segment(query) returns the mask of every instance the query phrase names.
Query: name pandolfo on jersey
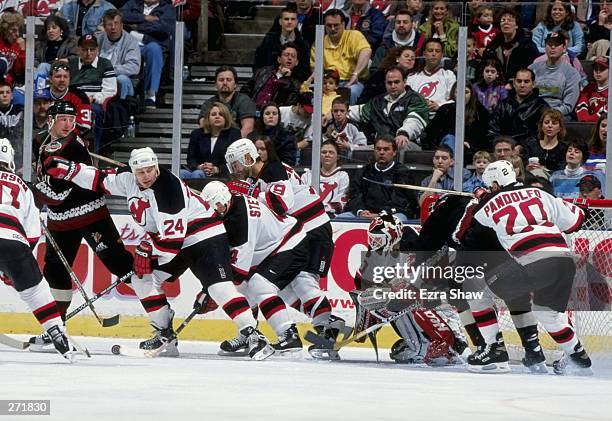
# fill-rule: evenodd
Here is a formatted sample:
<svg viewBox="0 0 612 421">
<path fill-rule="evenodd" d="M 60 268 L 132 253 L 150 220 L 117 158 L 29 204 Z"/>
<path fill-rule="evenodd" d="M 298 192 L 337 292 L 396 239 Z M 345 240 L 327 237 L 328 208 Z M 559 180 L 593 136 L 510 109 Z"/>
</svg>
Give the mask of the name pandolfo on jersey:
<svg viewBox="0 0 612 421">
<path fill-rule="evenodd" d="M 498 209 L 510 204 L 519 202 L 535 197 L 541 198 L 541 191 L 538 189 L 523 189 L 519 190 L 505 193 L 501 193 L 494 198 L 486 204 L 483 210 L 487 216 L 490 216 L 492 213 L 497 211 Z"/>
</svg>

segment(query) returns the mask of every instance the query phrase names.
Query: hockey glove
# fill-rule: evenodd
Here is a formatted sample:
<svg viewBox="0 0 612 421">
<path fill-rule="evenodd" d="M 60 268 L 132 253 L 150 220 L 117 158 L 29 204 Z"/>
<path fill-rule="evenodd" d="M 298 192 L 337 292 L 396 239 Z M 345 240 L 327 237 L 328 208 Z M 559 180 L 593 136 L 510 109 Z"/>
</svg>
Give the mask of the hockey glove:
<svg viewBox="0 0 612 421">
<path fill-rule="evenodd" d="M 260 192 L 260 188 L 255 185 L 249 183 L 245 181 L 231 181 L 226 184 L 228 188 L 232 194 L 241 194 L 249 196 L 252 196 L 257 198 Z"/>
<path fill-rule="evenodd" d="M 196 299 L 193 305 L 194 310 L 198 310 L 200 314 L 205 314 L 218 308 L 218 304 L 212 299 L 208 293 L 202 290 L 196 295 Z"/>
<path fill-rule="evenodd" d="M 136 249 L 135 253 L 134 266 L 134 271 L 137 277 L 141 278 L 145 275 L 151 274 L 153 271 L 153 254 L 152 245 L 147 241 L 142 241 Z"/>
<path fill-rule="evenodd" d="M 78 172 L 79 166 L 76 162 L 70 161 L 58 156 L 52 156 L 45 159 L 44 166 L 47 174 L 53 178 L 63 180 L 70 181 Z"/>
</svg>

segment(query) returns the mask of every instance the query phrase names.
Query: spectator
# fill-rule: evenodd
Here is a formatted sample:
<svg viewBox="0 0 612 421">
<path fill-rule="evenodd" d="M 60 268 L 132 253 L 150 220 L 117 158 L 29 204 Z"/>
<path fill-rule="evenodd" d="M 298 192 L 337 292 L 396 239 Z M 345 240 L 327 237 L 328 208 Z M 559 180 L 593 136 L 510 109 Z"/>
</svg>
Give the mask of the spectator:
<svg viewBox="0 0 612 421">
<path fill-rule="evenodd" d="M 298 149 L 304 149 L 310 146 L 313 137 L 312 120 L 313 107 L 312 102 L 313 93 L 307 92 L 302 92 L 294 105 L 286 107 L 280 107 L 280 120 L 285 129 L 295 136 Z"/>
<path fill-rule="evenodd" d="M 349 174 L 339 166 L 339 152 L 338 145 L 332 141 L 326 141 L 321 144 L 320 160 L 321 164 L 320 177 L 319 184 L 320 182 L 319 194 L 325 207 L 325 210 L 328 214 L 332 218 L 341 213 L 344 209 L 348 200 L 349 180 Z M 312 175 L 311 171 L 305 171 L 301 178 L 302 182 L 307 185 L 312 185 Z"/>
<path fill-rule="evenodd" d="M 340 84 L 339 73 L 335 70 L 325 70 L 323 76 L 323 86 L 322 109 L 322 114 L 323 116 L 331 112 L 332 102 L 335 98 L 339 96 L 338 91 Z M 307 92 L 312 92 L 311 88 L 314 78 L 314 74 L 312 74 L 302 87 L 302 91 Z"/>
<path fill-rule="evenodd" d="M 34 92 L 33 111 L 33 129 L 32 134 L 35 136 L 40 132 L 48 129 L 48 124 L 47 120 L 48 116 L 48 109 L 53 102 L 52 98 L 48 91 L 49 90 L 41 89 Z"/>
<path fill-rule="evenodd" d="M 493 157 L 495 161 L 501 160 L 505 160 L 510 161 L 512 157 L 516 154 L 515 150 L 517 146 L 513 138 L 506 136 L 498 136 L 493 142 Z"/>
<path fill-rule="evenodd" d="M 255 52 L 255 59 L 253 69 L 256 72 L 263 68 L 271 66 L 276 67 L 284 50 L 281 48 L 288 43 L 291 43 L 296 53 L 293 76 L 301 82 L 305 80 L 310 74 L 309 64 L 310 44 L 303 38 L 298 29 L 297 10 L 293 7 L 288 6 L 281 10 L 279 19 L 279 28 L 274 27 L 267 33 Z M 258 104 L 259 107 L 264 104 Z"/>
<path fill-rule="evenodd" d="M 491 146 L 486 137 L 489 114 L 476 98 L 473 92 L 473 88 L 466 84 L 465 97 L 465 112 L 464 116 L 465 120 L 464 143 L 466 160 L 469 160 L 474 152 L 478 150 L 489 150 Z M 427 148 L 431 148 L 441 145 L 445 146 L 455 152 L 456 97 L 457 83 L 454 84 L 451 94 L 451 102 L 445 104 L 441 107 L 425 129 L 425 140 L 422 145 L 427 145 Z"/>
<path fill-rule="evenodd" d="M 377 137 L 389 136 L 394 138 L 394 148 L 405 148 L 411 150 L 420 150 L 419 139 L 428 121 L 427 105 L 422 97 L 405 84 L 405 75 L 403 69 L 398 66 L 392 66 L 386 70 L 385 81 L 387 93 L 378 95 L 362 105 L 354 105 L 349 107 L 349 118 L 353 121 L 368 125 Z"/>
<path fill-rule="evenodd" d="M 103 21 L 104 33 L 98 35 L 97 40 L 99 47 L 99 56 L 109 60 L 115 69 L 117 81 L 119 88 L 120 99 L 124 99 L 128 96 L 134 96 L 134 84 L 133 80 L 139 75 L 141 66 L 141 55 L 138 40 L 124 30 L 123 22 L 123 18 L 120 11 L 116 9 L 111 9 L 106 12 L 103 17 Z"/>
<path fill-rule="evenodd" d="M 575 54 L 571 53 L 567 50 L 569 39 L 567 35 L 564 31 L 558 31 L 564 38 L 565 49 L 565 53 L 561 57 L 560 61 L 564 62 L 568 64 L 572 67 L 577 70 L 580 76 L 580 87 L 581 89 L 588 84 L 588 78 L 585 72 L 580 59 Z M 549 59 L 546 54 L 537 57 L 534 61 L 534 63 L 545 62 Z"/>
<path fill-rule="evenodd" d="M 50 83 L 49 94 L 53 101 L 63 101 L 70 102 L 76 108 L 77 114 L 75 122 L 80 135 L 83 137 L 87 136 L 92 128 L 93 123 L 92 116 L 92 107 L 88 97 L 85 93 L 71 86 L 71 71 L 69 65 L 61 61 L 56 61 L 52 63 L 49 81 Z"/>
<path fill-rule="evenodd" d="M 408 10 L 412 17 L 412 20 L 414 27 L 419 27 L 425 21 L 425 17 L 423 12 L 424 8 L 423 0 L 406 0 L 406 6 Z"/>
<path fill-rule="evenodd" d="M 385 78 L 386 70 L 392 66 L 399 66 L 404 70 L 406 75 L 409 76 L 416 73 L 416 56 L 414 48 L 409 46 L 392 48 L 380 63 L 378 70 L 368 78 L 364 85 L 364 89 L 357 103 L 362 105 L 377 95 L 386 93 Z"/>
<path fill-rule="evenodd" d="M 566 130 L 562 115 L 558 110 L 552 109 L 544 111 L 540 120 L 538 132 L 538 142 L 528 142 L 523 155 L 528 161 L 527 170 L 537 175 L 543 175 L 542 170 L 548 178 L 552 172 L 562 169 L 565 164 L 565 157 L 568 145 L 564 142 Z"/>
<path fill-rule="evenodd" d="M 608 71 L 609 65 L 608 58 L 601 56 L 596 58 L 593 64 L 593 77 L 595 81 L 588 84 L 581 93 L 576 106 L 577 120 L 581 122 L 596 122 L 601 114 L 607 112 L 608 90 Z"/>
<path fill-rule="evenodd" d="M 254 143 L 260 156 L 261 161 L 265 164 L 269 161 L 280 161 L 275 149 L 274 145 L 272 141 L 269 137 L 265 136 L 256 136 Z"/>
<path fill-rule="evenodd" d="M 242 136 L 245 137 L 253 131 L 257 109 L 255 103 L 246 95 L 236 91 L 237 81 L 237 75 L 236 70 L 232 67 L 223 65 L 217 68 L 215 72 L 215 85 L 217 93 L 214 96 L 203 103 L 199 116 L 200 121 L 211 106 L 216 102 L 220 102 L 227 106 L 231 114 L 234 121 L 239 125 Z M 199 125 L 202 126 L 201 120 Z"/>
<path fill-rule="evenodd" d="M 258 109 L 267 103 L 271 101 L 283 106 L 292 104 L 299 93 L 300 85 L 301 81 L 295 76 L 295 72 L 298 61 L 298 50 L 295 44 L 288 42 L 281 46 L 276 65 L 263 67 L 256 71 L 253 76 L 242 89 L 241 92 L 249 96 L 255 103 Z"/>
<path fill-rule="evenodd" d="M 525 166 L 521 157 L 517 155 L 514 155 L 510 157 L 510 162 L 512 163 L 517 179 L 521 181 L 522 183 L 525 179 L 526 175 Z"/>
<path fill-rule="evenodd" d="M 102 17 L 107 10 L 115 8 L 111 3 L 105 0 L 73 0 L 75 1 L 65 2 L 61 8 L 60 15 L 66 19 L 70 28 L 70 32 L 78 37 L 85 35 L 92 35 L 97 32 L 101 32 Z"/>
<path fill-rule="evenodd" d="M 346 29 L 356 30 L 362 33 L 370 45 L 372 52 L 376 51 L 382 40 L 387 23 L 386 19 L 382 12 L 371 6 L 368 0 L 353 0 L 348 4 L 349 6 L 345 13 L 348 15 L 348 20 L 346 25 Z"/>
<path fill-rule="evenodd" d="M 433 118 L 436 112 L 440 106 L 447 102 L 451 95 L 451 90 L 456 80 L 455 74 L 450 70 L 443 69 L 442 64 L 443 52 L 443 43 L 438 39 L 429 39 L 425 45 L 425 66 L 423 70 L 406 78 L 406 83 L 416 92 L 422 95 L 426 101 L 429 111 L 429 117 Z"/>
<path fill-rule="evenodd" d="M 37 80 L 42 82 L 37 83 L 37 89 L 45 89 L 46 79 L 49 74 L 51 64 L 56 60 L 62 59 L 67 62 L 68 58 L 78 55 L 78 47 L 75 38 L 71 36 L 70 30 L 67 21 L 59 15 L 52 15 L 47 17 L 44 23 L 44 29 L 40 37 L 36 40 L 35 61 L 35 65 L 37 68 Z"/>
<path fill-rule="evenodd" d="M 588 52 L 586 58 L 587 60 L 591 60 L 596 57 L 609 55 L 608 53 L 610 45 L 609 46 L 610 31 L 612 28 L 612 1 L 604 1 L 600 5 L 598 16 L 596 21 L 590 24 L 588 34 L 588 42 L 587 46 Z"/>
<path fill-rule="evenodd" d="M 198 24 L 201 14 L 201 0 L 186 0 L 179 18 L 185 23 L 185 30 L 184 34 L 185 44 L 185 49 L 187 54 L 197 52 L 197 46 Z M 211 5 L 209 5 L 209 10 L 211 9 Z M 213 22 L 213 19 L 208 20 Z"/>
<path fill-rule="evenodd" d="M 474 38 L 477 51 L 479 56 L 483 55 L 485 49 L 501 31 L 494 24 L 493 8 L 489 5 L 483 4 L 476 10 L 476 17 L 478 24 L 472 34 Z"/>
<path fill-rule="evenodd" d="M 85 35 L 79 38 L 79 56 L 70 58 L 69 63 L 71 78 L 71 85 L 87 95 L 92 106 L 92 110 L 95 115 L 94 128 L 95 150 L 98 151 L 101 145 L 104 116 L 107 102 L 117 94 L 117 81 L 115 71 L 110 61 L 104 58 L 98 56 L 98 46 L 96 38 L 92 35 Z"/>
<path fill-rule="evenodd" d="M 482 175 L 486 167 L 492 160 L 491 155 L 486 151 L 478 150 L 474 155 L 472 160 L 473 166 L 476 168 L 469 178 L 464 182 L 463 187 L 463 192 L 472 192 L 476 189 L 481 187 L 486 189 L 486 185 L 482 179 Z"/>
<path fill-rule="evenodd" d="M 20 35 L 24 25 L 24 18 L 18 13 L 8 11 L 4 11 L 0 17 L 0 78 L 7 82 L 13 87 L 17 83 L 23 83 L 25 74 L 25 41 Z M 18 103 L 23 103 L 23 94 L 21 94 Z"/>
<path fill-rule="evenodd" d="M 452 57 L 456 56 L 459 24 L 452 16 L 449 11 L 448 2 L 445 0 L 436 0 L 431 7 L 427 21 L 419 27 L 419 31 L 425 35 L 427 40 L 434 38 L 440 40 L 443 48 L 443 54 L 447 57 Z"/>
<path fill-rule="evenodd" d="M 501 32 L 486 48 L 482 58 L 497 58 L 502 64 L 503 74 L 510 78 L 514 76 L 518 70 L 528 67 L 539 54 L 537 48 L 531 39 L 525 36 L 520 26 L 520 16 L 514 9 L 502 9 L 500 16 L 500 26 Z M 511 79 L 507 82 L 512 83 Z"/>
<path fill-rule="evenodd" d="M 203 119 L 201 119 L 201 127 L 194 130 L 191 134 L 187 154 L 187 169 L 180 169 L 180 177 L 185 179 L 198 178 L 203 178 L 215 176 L 221 177 L 226 176 L 228 172 L 225 163 L 225 153 L 229 145 L 236 140 L 241 138 L 240 130 L 235 127 L 235 124 L 227 107 L 219 102 L 215 102 Z"/>
<path fill-rule="evenodd" d="M 569 144 L 567 150 L 565 158 L 566 164 L 565 168 L 552 173 L 550 180 L 556 196 L 570 198 L 579 198 L 579 190 L 577 184 L 585 174 L 594 174 L 583 167 L 588 155 L 588 148 L 585 143 L 578 141 L 574 141 Z"/>
<path fill-rule="evenodd" d="M 283 127 L 280 110 L 277 104 L 271 102 L 265 105 L 261 110 L 259 119 L 256 123 L 254 132 L 249 135 L 250 139 L 254 140 L 261 136 L 266 136 L 270 138 L 273 143 L 278 156 L 282 162 L 292 166 L 296 164 L 297 150 L 296 137 L 289 131 Z"/>
<path fill-rule="evenodd" d="M 554 192 L 552 186 L 547 178 L 542 176 L 536 176 L 528 172 L 525 177 L 525 185 L 540 188 L 550 194 L 554 196 Z"/>
<path fill-rule="evenodd" d="M 392 26 L 390 23 L 388 28 L 393 28 L 393 30 L 385 34 L 383 38 L 382 43 L 375 51 L 369 70 L 371 74 L 376 73 L 379 69 L 381 62 L 392 48 L 408 46 L 412 47 L 416 55 L 420 56 L 425 42 L 425 36 L 416 30 L 413 25 L 412 18 L 408 10 L 402 9 L 396 12 Z"/>
<path fill-rule="evenodd" d="M 588 143 L 589 150 L 589 154 L 584 167 L 591 170 L 604 170 L 606 166 L 607 118 L 607 112 L 601 113 Z"/>
<path fill-rule="evenodd" d="M 534 63 L 528 67 L 534 72 L 536 85 L 539 89 L 540 97 L 547 101 L 551 108 L 559 110 L 566 120 L 570 120 L 580 92 L 580 77 L 579 72 L 570 65 L 562 61 L 561 58 L 565 52 L 565 36 L 561 33 L 553 32 L 546 38 L 546 54 L 547 58 L 546 62 Z"/>
<path fill-rule="evenodd" d="M 421 186 L 431 188 L 450 190 L 454 190 L 454 155 L 452 150 L 445 146 L 438 146 L 435 150 L 433 160 L 433 173 L 421 181 Z M 436 193 L 433 192 L 424 192 L 420 194 L 419 203 L 420 207 L 426 198 Z M 462 170 L 463 182 L 467 181 L 471 176 L 470 171 L 464 168 Z"/>
<path fill-rule="evenodd" d="M 13 104 L 13 96 L 11 87 L 6 81 L 0 82 L 0 138 L 8 138 L 15 150 L 15 161 L 20 167 L 23 157 L 23 149 L 24 113 L 23 106 L 19 104 Z"/>
<path fill-rule="evenodd" d="M 337 97 L 333 102 L 331 112 L 332 116 L 332 120 L 323 130 L 323 136 L 326 141 L 330 141 L 335 143 L 340 153 L 344 156 L 351 157 L 354 146 L 365 146 L 367 143 L 367 138 L 356 126 L 349 121 L 348 114 L 349 105 L 347 100 L 341 97 Z"/>
<path fill-rule="evenodd" d="M 296 0 L 296 3 L 298 15 L 298 28 L 303 37 L 311 46 L 314 45 L 315 37 L 316 25 L 319 24 L 319 17 L 321 12 L 318 7 L 313 7 L 313 0 Z"/>
<path fill-rule="evenodd" d="M 338 217 L 359 217 L 372 220 L 384 211 L 397 217 L 406 224 L 409 218 L 415 218 L 418 214 L 418 205 L 416 196 L 413 190 L 395 188 L 365 181 L 372 180 L 383 183 L 405 184 L 414 185 L 414 179 L 407 168 L 395 162 L 397 151 L 397 144 L 392 136 L 378 135 L 374 144 L 374 156 L 375 162 L 366 165 L 359 170 L 351 181 L 349 192 L 349 200 L 344 213 Z"/>
<path fill-rule="evenodd" d="M 501 101 L 507 98 L 508 94 L 508 90 L 506 88 L 504 78 L 501 67 L 501 63 L 496 59 L 485 59 L 480 68 L 480 73 L 478 77 L 478 82 L 473 84 L 474 93 L 479 102 L 485 107 L 488 112 L 491 112 L 496 105 Z"/>
<path fill-rule="evenodd" d="M 537 139 L 538 122 L 544 110 L 549 108 L 548 103 L 543 99 L 539 97 L 539 92 L 535 85 L 535 76 L 532 70 L 526 69 L 521 69 L 517 71 L 512 83 L 514 89 L 509 92 L 507 98 L 499 102 L 490 115 L 488 134 L 489 139 L 494 139 L 500 136 L 509 136 L 515 139 L 518 144 L 523 147 L 531 140 Z"/>
<path fill-rule="evenodd" d="M 597 177 L 590 175 L 584 175 L 578 183 L 577 186 L 579 189 L 579 193 L 580 197 L 585 199 L 592 200 L 606 199 L 602 193 L 602 187 L 601 183 Z M 599 219 L 603 220 L 604 215 L 598 215 Z M 604 227 L 600 228 L 604 230 Z"/>
<path fill-rule="evenodd" d="M 368 72 L 367 66 L 372 54 L 372 49 L 363 35 L 358 31 L 344 29 L 344 15 L 340 9 L 331 9 L 326 12 L 324 17 L 326 34 L 324 40 L 323 65 L 325 69 L 335 69 L 339 73 L 342 87 L 350 88 L 351 104 L 355 104 L 364 88 L 361 80 L 366 80 Z M 315 51 L 312 47 L 310 60 L 311 68 L 314 68 Z"/>
<path fill-rule="evenodd" d="M 144 74 L 145 106 L 149 109 L 156 109 L 156 98 L 164 65 L 164 58 L 170 50 L 176 19 L 175 9 L 169 0 L 129 0 L 121 9 L 124 24 L 127 32 L 138 40 L 144 63 Z"/>
<path fill-rule="evenodd" d="M 546 50 L 545 45 L 545 41 L 551 33 L 557 32 L 563 30 L 569 35 L 569 41 L 568 52 L 575 57 L 581 55 L 585 49 L 584 35 L 581 26 L 577 21 L 569 3 L 562 2 L 557 0 L 549 4 L 546 15 L 543 21 L 539 23 L 534 30 L 532 38 L 540 54 L 544 54 Z"/>
</svg>

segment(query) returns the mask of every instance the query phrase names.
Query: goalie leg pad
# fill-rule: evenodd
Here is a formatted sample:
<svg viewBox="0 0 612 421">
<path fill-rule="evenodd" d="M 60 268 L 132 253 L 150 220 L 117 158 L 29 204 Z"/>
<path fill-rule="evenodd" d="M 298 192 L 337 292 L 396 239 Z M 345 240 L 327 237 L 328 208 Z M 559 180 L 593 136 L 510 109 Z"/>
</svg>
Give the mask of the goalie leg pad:
<svg viewBox="0 0 612 421">
<path fill-rule="evenodd" d="M 391 323 L 401 337 L 403 343 L 395 343 L 391 350 L 390 357 L 399 363 L 418 363 L 423 362 L 427 354 L 428 347 L 430 343 L 429 338 L 424 335 L 422 330 L 414 319 L 412 312 L 408 312 L 403 316 Z"/>
<path fill-rule="evenodd" d="M 450 349 L 455 346 L 455 335 L 450 327 L 436 311 L 431 309 L 417 309 L 412 312 L 415 321 L 426 337 L 428 337 L 431 343 L 428 348 L 425 358 L 425 362 L 434 364 L 445 363 L 450 363 L 453 359 L 453 354 Z"/>
</svg>

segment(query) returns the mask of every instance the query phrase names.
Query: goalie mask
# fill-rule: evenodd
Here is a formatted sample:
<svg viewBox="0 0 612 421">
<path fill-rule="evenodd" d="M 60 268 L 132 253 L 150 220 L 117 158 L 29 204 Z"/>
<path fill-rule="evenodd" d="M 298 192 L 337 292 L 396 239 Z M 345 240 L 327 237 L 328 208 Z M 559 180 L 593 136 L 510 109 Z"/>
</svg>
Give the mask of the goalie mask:
<svg viewBox="0 0 612 421">
<path fill-rule="evenodd" d="M 389 251 L 402 239 L 403 226 L 400 220 L 396 217 L 385 213 L 381 213 L 380 216 L 371 221 L 368 231 L 368 245 L 370 249 L 374 251 L 378 250 Z"/>
<path fill-rule="evenodd" d="M 244 171 L 244 169 L 254 165 L 259 157 L 259 154 L 255 145 L 250 139 L 242 138 L 232 143 L 226 150 L 225 157 L 229 171 L 233 174 L 238 174 Z"/>
</svg>

